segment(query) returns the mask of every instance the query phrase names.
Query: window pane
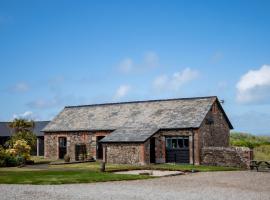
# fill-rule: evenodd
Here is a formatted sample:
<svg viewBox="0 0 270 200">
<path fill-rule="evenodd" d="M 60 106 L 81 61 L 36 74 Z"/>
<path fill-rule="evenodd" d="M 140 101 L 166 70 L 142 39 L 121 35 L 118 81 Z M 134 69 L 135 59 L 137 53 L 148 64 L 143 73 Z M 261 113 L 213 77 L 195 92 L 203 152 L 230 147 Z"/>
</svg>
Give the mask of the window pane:
<svg viewBox="0 0 270 200">
<path fill-rule="evenodd" d="M 188 148 L 189 146 L 189 139 L 187 138 L 188 139 L 184 139 L 184 147 Z"/>
<path fill-rule="evenodd" d="M 172 144 L 171 146 L 171 139 L 166 139 L 166 146 L 167 148 L 171 148 Z"/>
<path fill-rule="evenodd" d="M 177 139 L 172 139 L 172 148 L 175 149 L 177 148 Z"/>
<path fill-rule="evenodd" d="M 183 148 L 183 139 L 178 139 L 178 146 L 179 148 Z"/>
<path fill-rule="evenodd" d="M 66 138 L 59 138 L 59 146 L 62 147 L 66 147 Z"/>
</svg>

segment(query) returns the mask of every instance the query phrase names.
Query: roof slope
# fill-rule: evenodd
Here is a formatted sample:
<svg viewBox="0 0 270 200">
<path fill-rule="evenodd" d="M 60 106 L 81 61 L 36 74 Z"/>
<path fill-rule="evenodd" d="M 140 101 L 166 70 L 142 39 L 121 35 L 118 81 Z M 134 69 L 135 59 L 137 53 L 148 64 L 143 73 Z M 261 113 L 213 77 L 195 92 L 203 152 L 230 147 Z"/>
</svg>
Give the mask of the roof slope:
<svg viewBox="0 0 270 200">
<path fill-rule="evenodd" d="M 45 134 L 42 131 L 42 129 L 50 122 L 48 121 L 36 121 L 34 122 L 34 126 L 33 133 L 37 136 L 42 136 Z M 7 137 L 11 136 L 13 132 L 11 128 L 9 126 L 10 122 L 0 122 L 0 136 Z"/>
<path fill-rule="evenodd" d="M 102 142 L 141 142 L 145 141 L 160 129 L 156 128 L 158 127 L 149 127 L 143 126 L 145 127 L 125 127 L 117 129 L 107 136 L 100 141 Z"/>
<path fill-rule="evenodd" d="M 179 99 L 155 100 L 117 103 L 99 104 L 80 106 L 72 106 L 66 107 L 44 128 L 43 132 L 74 131 L 108 130 L 115 130 L 101 141 L 111 142 L 116 141 L 144 141 L 149 136 L 159 129 L 197 128 L 199 127 L 217 97 L 213 96 L 211 97 L 183 98 Z"/>
</svg>

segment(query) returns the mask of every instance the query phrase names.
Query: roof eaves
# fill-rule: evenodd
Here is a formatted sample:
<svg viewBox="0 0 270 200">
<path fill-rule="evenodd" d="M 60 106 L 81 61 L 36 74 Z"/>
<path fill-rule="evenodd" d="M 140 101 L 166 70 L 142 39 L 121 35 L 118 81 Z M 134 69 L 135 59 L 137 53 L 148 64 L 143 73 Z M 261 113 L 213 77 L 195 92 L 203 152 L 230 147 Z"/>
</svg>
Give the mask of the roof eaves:
<svg viewBox="0 0 270 200">
<path fill-rule="evenodd" d="M 233 129 L 233 126 L 230 121 L 223 108 L 217 98 L 217 101 L 218 105 L 222 112 L 228 124 L 230 129 Z"/>
<path fill-rule="evenodd" d="M 111 140 L 107 141 L 105 140 L 106 141 L 101 141 L 104 140 L 107 137 L 104 138 L 104 139 L 100 140 L 101 143 L 143 143 L 145 142 L 152 137 L 157 133 L 160 131 L 164 131 L 177 130 L 194 129 L 198 129 L 200 127 L 187 127 L 185 128 L 162 128 L 158 129 L 155 131 L 150 136 L 143 140 L 137 141 L 109 141 Z"/>
<path fill-rule="evenodd" d="M 204 99 L 217 98 L 217 96 L 205 96 L 203 97 L 197 97 L 181 98 L 177 98 L 165 99 L 149 100 L 133 101 L 122 102 L 108 103 L 95 104 L 83 105 L 69 106 L 65 106 L 65 108 L 77 108 L 84 107 L 101 106 L 113 105 L 130 104 L 142 103 L 159 102 L 167 101 L 184 100 L 189 100 Z"/>
</svg>

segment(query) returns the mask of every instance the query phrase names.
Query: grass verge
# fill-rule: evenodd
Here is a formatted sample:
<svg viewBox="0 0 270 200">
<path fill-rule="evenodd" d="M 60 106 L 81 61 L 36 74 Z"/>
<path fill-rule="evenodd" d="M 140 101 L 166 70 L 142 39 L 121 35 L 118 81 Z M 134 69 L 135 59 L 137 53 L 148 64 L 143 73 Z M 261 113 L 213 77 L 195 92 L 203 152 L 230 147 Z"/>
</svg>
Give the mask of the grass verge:
<svg viewBox="0 0 270 200">
<path fill-rule="evenodd" d="M 110 164 L 106 164 L 106 172 L 104 173 L 99 172 L 100 163 L 96 162 L 88 162 L 86 163 L 67 164 L 61 165 L 49 165 L 49 168 L 44 169 L 42 168 L 32 168 L 26 167 L 20 168 L 16 167 L 10 168 L 0 168 L 0 183 L 11 184 L 56 184 L 79 183 L 84 183 L 101 182 L 110 181 L 133 180 L 141 179 L 154 178 L 152 177 L 139 175 L 115 174 L 109 172 L 120 171 L 141 169 L 164 170 L 185 171 L 189 171 L 194 170 L 203 172 L 216 171 L 228 171 L 241 170 L 238 168 L 227 167 L 211 166 L 195 166 L 191 165 L 169 164 L 156 164 L 144 166 L 124 165 Z"/>
<path fill-rule="evenodd" d="M 51 162 L 52 162 L 52 160 L 45 158 L 42 156 L 31 156 L 31 159 L 29 159 L 34 161 L 34 164 L 47 164 Z"/>
<path fill-rule="evenodd" d="M 41 171 L 0 171 L 0 183 L 3 184 L 57 184 L 80 183 L 87 183 L 98 182 L 115 181 L 130 180 L 145 179 L 150 178 L 149 176 L 133 175 L 125 175 L 109 173 L 103 173 L 91 171 L 84 170 L 80 171 L 72 171 L 74 170 L 66 171 L 60 171 L 45 170 Z"/>
<path fill-rule="evenodd" d="M 110 164 L 106 164 L 106 171 L 109 172 L 119 171 L 132 170 L 144 169 L 163 170 L 169 170 L 186 171 L 190 171 L 193 169 L 197 171 L 203 172 L 212 171 L 230 171 L 241 170 L 238 168 L 230 167 L 212 166 L 208 166 L 198 165 L 200 166 L 177 164 L 156 164 L 144 166 L 124 165 Z M 92 163 L 81 163 L 77 164 L 57 165 L 51 165 L 50 168 L 53 169 L 62 169 L 60 168 L 69 169 L 79 169 L 84 170 L 99 171 L 99 164 L 98 162 L 94 162 Z"/>
</svg>

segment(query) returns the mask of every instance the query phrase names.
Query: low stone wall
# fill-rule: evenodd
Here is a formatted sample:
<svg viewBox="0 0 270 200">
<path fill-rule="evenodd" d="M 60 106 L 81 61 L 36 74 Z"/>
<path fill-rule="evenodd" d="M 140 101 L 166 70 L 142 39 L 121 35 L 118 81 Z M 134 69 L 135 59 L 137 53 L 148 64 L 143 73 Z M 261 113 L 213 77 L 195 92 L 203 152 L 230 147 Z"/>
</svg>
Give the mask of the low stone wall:
<svg viewBox="0 0 270 200">
<path fill-rule="evenodd" d="M 142 164 L 141 161 L 142 160 L 141 153 L 141 145 L 136 143 L 123 144 L 123 143 L 117 144 L 119 143 L 109 143 L 111 144 L 106 144 L 106 147 L 103 148 L 106 152 L 105 162 L 109 163 L 120 164 Z"/>
<path fill-rule="evenodd" d="M 249 168 L 250 162 L 253 159 L 252 156 L 253 155 L 252 150 L 246 147 L 204 147 L 206 148 L 202 148 L 201 155 L 201 164 L 204 165 L 224 166 L 233 167 Z"/>
</svg>

